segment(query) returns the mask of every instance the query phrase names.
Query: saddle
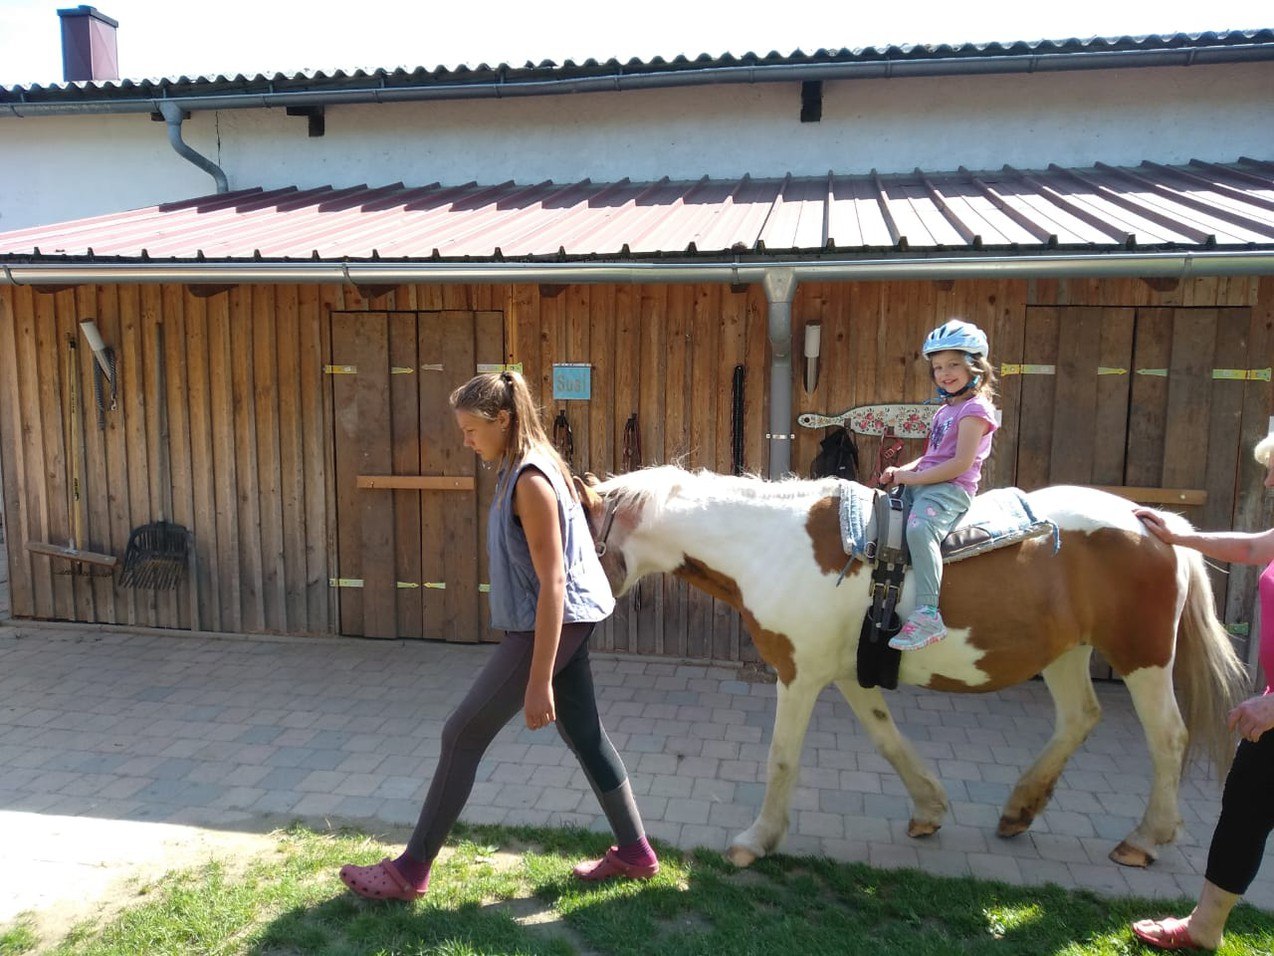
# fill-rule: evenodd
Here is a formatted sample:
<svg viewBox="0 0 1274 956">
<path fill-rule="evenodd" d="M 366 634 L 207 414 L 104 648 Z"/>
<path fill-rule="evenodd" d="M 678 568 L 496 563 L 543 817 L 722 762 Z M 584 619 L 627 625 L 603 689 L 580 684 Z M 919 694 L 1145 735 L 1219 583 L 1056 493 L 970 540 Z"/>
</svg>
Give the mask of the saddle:
<svg viewBox="0 0 1274 956">
<path fill-rule="evenodd" d="M 888 642 L 902 627 L 896 610 L 910 558 L 905 531 L 909 508 L 900 488 L 888 493 L 846 483 L 842 486 L 840 509 L 842 544 L 850 559 L 837 581 L 838 587 L 855 558 L 873 563 L 870 586 L 871 603 L 863 621 L 857 652 L 857 673 L 859 684 L 865 688 L 877 686 L 895 690 L 902 652 L 888 647 Z M 1061 543 L 1056 523 L 1035 516 L 1023 492 L 1015 487 L 989 491 L 974 498 L 968 511 L 940 545 L 944 563 L 952 563 L 1051 532 L 1056 552 Z"/>
</svg>

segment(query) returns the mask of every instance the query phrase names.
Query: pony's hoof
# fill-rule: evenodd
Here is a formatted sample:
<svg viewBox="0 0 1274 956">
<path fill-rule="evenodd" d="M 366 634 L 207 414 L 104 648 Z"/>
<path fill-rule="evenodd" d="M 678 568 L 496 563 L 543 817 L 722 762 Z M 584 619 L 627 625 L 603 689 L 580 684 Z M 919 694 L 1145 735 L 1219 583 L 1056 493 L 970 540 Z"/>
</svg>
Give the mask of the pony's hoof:
<svg viewBox="0 0 1274 956">
<path fill-rule="evenodd" d="M 738 844 L 730 846 L 725 854 L 725 858 L 736 867 L 743 868 L 751 866 L 759 857 L 752 851 Z"/>
<path fill-rule="evenodd" d="M 1013 838 L 1027 831 L 1033 822 L 1033 816 L 1024 812 L 1015 817 L 1010 817 L 1006 815 L 1001 816 L 997 829 L 997 835 L 1002 838 Z"/>
<path fill-rule="evenodd" d="M 941 824 L 927 821 L 923 821 L 912 818 L 910 819 L 907 832 L 909 837 L 916 838 L 920 838 L 929 836 L 935 833 L 941 828 Z"/>
<path fill-rule="evenodd" d="M 1122 841 L 1109 855 L 1110 859 L 1118 864 L 1131 867 L 1144 868 L 1150 865 L 1155 860 L 1155 856 L 1148 851 L 1134 846 L 1126 841 Z"/>
</svg>

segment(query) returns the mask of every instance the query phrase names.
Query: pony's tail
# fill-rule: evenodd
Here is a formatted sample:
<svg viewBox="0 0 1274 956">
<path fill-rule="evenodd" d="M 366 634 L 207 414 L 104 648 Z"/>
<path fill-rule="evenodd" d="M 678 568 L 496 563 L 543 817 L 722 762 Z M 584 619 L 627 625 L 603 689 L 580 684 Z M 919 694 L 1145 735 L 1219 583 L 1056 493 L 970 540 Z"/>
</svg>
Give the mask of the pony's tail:
<svg viewBox="0 0 1274 956">
<path fill-rule="evenodd" d="M 1179 625 L 1173 676 L 1189 737 L 1184 767 L 1192 760 L 1205 755 L 1221 778 L 1227 773 L 1234 754 L 1235 738 L 1227 726 L 1227 715 L 1246 695 L 1251 681 L 1215 611 L 1213 591 L 1201 553 L 1191 549 L 1175 548 L 1179 560 L 1185 563 L 1188 579 L 1186 600 Z"/>
</svg>

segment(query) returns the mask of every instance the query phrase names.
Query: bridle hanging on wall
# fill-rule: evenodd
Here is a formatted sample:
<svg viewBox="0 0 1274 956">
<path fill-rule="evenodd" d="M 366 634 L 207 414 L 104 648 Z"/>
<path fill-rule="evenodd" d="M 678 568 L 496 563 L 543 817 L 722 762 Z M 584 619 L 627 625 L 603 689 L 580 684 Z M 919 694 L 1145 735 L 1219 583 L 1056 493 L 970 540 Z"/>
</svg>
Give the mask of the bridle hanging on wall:
<svg viewBox="0 0 1274 956">
<path fill-rule="evenodd" d="M 624 428 L 622 459 L 622 471 L 626 473 L 642 467 L 642 457 L 637 413 L 633 412 L 629 417 Z"/>
<path fill-rule="evenodd" d="M 574 455 L 573 433 L 564 409 L 560 409 L 554 421 L 552 438 L 555 449 L 571 469 L 574 470 L 573 454 Z"/>
</svg>

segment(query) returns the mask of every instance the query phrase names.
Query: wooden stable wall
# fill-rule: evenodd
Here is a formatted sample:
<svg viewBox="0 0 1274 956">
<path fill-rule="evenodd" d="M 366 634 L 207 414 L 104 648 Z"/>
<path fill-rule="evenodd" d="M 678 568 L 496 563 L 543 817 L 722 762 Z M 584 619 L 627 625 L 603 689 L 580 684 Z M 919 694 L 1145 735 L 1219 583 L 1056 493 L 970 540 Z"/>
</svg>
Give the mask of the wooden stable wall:
<svg viewBox="0 0 1274 956">
<path fill-rule="evenodd" d="M 52 292 L 0 287 L 0 441 L 14 616 L 200 628 L 238 632 L 339 633 L 342 594 L 328 582 L 337 572 L 339 537 L 331 379 L 331 318 L 334 313 L 478 311 L 503 315 L 505 360 L 522 363 L 550 421 L 562 409 L 574 430 L 575 468 L 605 473 L 622 469 L 624 423 L 637 413 L 644 465 L 671 461 L 728 472 L 731 465 L 731 385 L 736 364 L 745 369 L 743 466 L 750 472 L 766 471 L 766 303 L 758 286 L 735 292 L 728 286 L 414 286 L 360 291 L 351 287 L 278 285 L 194 290 L 179 286 L 88 286 Z M 859 404 L 922 400 L 932 392 L 918 349 L 926 331 L 952 315 L 964 316 L 988 329 L 995 363 L 1052 363 L 1063 373 L 1053 377 L 1007 376 L 1000 383 L 1005 419 L 987 475 L 987 486 L 1055 480 L 1086 459 L 1094 432 L 1055 427 L 1053 410 L 1080 386 L 1066 374 L 1107 327 L 1100 310 L 1129 310 L 1125 328 L 1137 332 L 1136 310 L 1171 309 L 1181 332 L 1143 343 L 1176 368 L 1163 342 L 1200 341 L 1196 315 L 1227 331 L 1211 364 L 1271 366 L 1274 279 L 1196 279 L 1164 292 L 1138 280 L 809 283 L 800 286 L 793 309 L 794 411 L 838 412 Z M 193 530 L 198 560 L 195 614 L 187 591 L 156 595 L 117 588 L 111 578 L 64 575 L 67 563 L 25 551 L 25 540 L 64 542 L 70 533 L 66 341 L 91 316 L 119 355 L 119 402 L 97 429 L 89 351 L 80 340 L 79 363 L 89 548 L 123 554 L 129 530 L 158 516 L 162 503 L 153 347 L 155 324 L 165 325 L 174 519 Z M 1141 474 L 1137 484 L 1208 488 L 1212 509 L 1199 517 L 1212 528 L 1228 526 L 1220 502 L 1229 500 L 1235 528 L 1267 527 L 1273 517 L 1250 454 L 1272 408 L 1269 382 L 1219 382 L 1206 397 L 1209 450 L 1201 451 L 1195 425 L 1177 432 L 1159 475 Z M 756 657 L 733 612 L 673 579 L 646 580 L 599 632 L 598 648 L 729 661 Z M 553 363 L 591 363 L 593 399 L 556 404 L 551 397 Z M 809 395 L 800 384 L 804 323 L 823 322 L 819 386 Z M 1169 376 L 1155 399 L 1164 417 L 1198 422 L 1198 397 L 1174 395 Z M 1252 575 L 1227 591 L 1227 618 L 1236 623 L 1250 619 Z M 804 474 L 823 434 L 794 426 L 793 469 Z M 1131 400 L 1104 380 L 1093 413 L 1127 415 Z M 1248 309 L 1246 338 L 1235 340 L 1236 309 Z M 1094 473 L 1094 484 L 1131 484 L 1127 461 L 1123 481 Z M 1227 491 L 1224 474 L 1216 459 L 1233 462 Z M 862 442 L 864 468 L 876 447 Z M 456 369 L 456 385 L 472 371 Z"/>
</svg>

